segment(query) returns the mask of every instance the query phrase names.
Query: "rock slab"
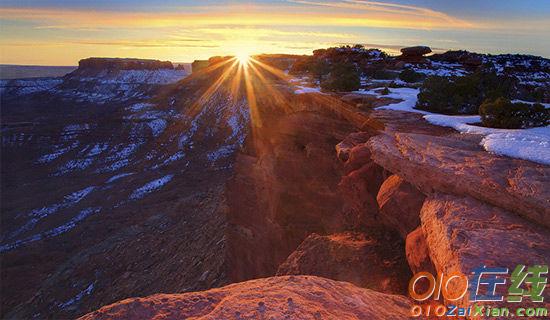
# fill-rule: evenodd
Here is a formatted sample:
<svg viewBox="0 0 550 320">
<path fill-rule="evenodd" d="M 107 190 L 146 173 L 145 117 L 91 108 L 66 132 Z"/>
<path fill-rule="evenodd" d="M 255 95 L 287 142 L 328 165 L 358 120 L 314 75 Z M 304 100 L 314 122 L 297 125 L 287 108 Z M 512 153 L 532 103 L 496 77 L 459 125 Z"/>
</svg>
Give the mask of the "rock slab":
<svg viewBox="0 0 550 320">
<path fill-rule="evenodd" d="M 177 294 L 159 294 L 143 298 L 135 298 L 127 299 L 105 307 L 81 317 L 80 320 L 135 319 L 299 319 L 338 319 L 342 320 L 375 319 L 408 319 L 411 305 L 410 300 L 402 296 L 383 294 L 371 290 L 359 288 L 351 284 L 312 276 L 285 276 L 260 279 L 239 283 L 216 289 L 200 292 Z"/>
<path fill-rule="evenodd" d="M 385 180 L 380 188 L 377 196 L 377 200 L 379 207 L 379 215 L 382 223 L 398 231 L 404 240 L 409 233 L 416 229 L 420 224 L 420 220 L 419 216 L 425 197 L 425 195 L 397 175 L 392 175 Z"/>
<path fill-rule="evenodd" d="M 464 197 L 437 193 L 428 197 L 421 211 L 422 230 L 425 236 L 430 256 L 437 271 L 449 274 L 456 272 L 460 274 L 467 275 L 475 269 L 481 266 L 498 267 L 507 267 L 511 273 L 517 265 L 522 264 L 527 266 L 540 265 L 546 265 L 550 256 L 550 233 L 547 229 L 529 222 L 508 211 L 481 202 L 470 197 Z M 457 289 L 450 285 L 451 291 Z M 544 295 L 549 295 L 548 289 Z"/>
<path fill-rule="evenodd" d="M 381 135 L 371 138 L 367 144 L 371 151 L 373 161 L 390 171 L 400 176 L 426 194 L 436 191 L 459 195 L 466 195 L 501 208 L 512 211 L 534 222 L 550 227 L 550 171 L 550 167 L 532 162 L 493 155 L 472 144 L 453 138 L 415 134 L 398 133 Z"/>
</svg>

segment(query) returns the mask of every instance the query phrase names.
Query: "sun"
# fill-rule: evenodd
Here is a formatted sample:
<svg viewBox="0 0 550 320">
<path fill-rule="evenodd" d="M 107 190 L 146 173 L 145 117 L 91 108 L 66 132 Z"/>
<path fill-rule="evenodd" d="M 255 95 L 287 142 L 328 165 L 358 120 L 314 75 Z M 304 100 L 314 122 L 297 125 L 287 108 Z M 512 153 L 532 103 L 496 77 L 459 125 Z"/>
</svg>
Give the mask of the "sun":
<svg viewBox="0 0 550 320">
<path fill-rule="evenodd" d="M 244 66 L 248 65 L 250 59 L 250 55 L 247 53 L 243 52 L 236 54 L 236 57 L 240 65 L 244 65 Z"/>
</svg>

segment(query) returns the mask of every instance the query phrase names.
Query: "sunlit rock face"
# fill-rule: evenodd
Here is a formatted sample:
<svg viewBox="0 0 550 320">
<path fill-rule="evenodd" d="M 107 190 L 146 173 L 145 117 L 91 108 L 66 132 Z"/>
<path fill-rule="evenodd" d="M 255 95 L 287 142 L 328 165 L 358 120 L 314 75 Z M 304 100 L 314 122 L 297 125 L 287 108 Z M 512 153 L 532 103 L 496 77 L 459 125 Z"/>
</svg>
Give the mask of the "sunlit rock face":
<svg viewBox="0 0 550 320">
<path fill-rule="evenodd" d="M 473 270 L 481 266 L 497 266 L 507 268 L 512 272 L 517 265 L 544 265 L 550 255 L 550 235 L 547 229 L 536 224 L 530 222 L 509 211 L 483 203 L 468 196 L 459 196 L 436 193 L 428 197 L 421 210 L 422 231 L 425 236 L 427 247 L 431 258 L 437 271 L 442 273 L 449 274 L 455 272 L 462 275 L 467 275 Z M 455 283 L 449 286 L 452 297 L 460 296 L 461 284 Z M 507 295 L 507 287 L 501 286 L 497 290 L 501 294 Z M 468 302 L 466 297 L 459 302 L 464 305 Z M 545 292 L 546 302 L 550 294 Z"/>
<path fill-rule="evenodd" d="M 81 320 L 134 319 L 164 319 L 168 316 L 177 319 L 309 319 L 381 319 L 408 319 L 411 302 L 405 297 L 380 293 L 375 291 L 356 287 L 349 283 L 310 276 L 284 276 L 253 280 L 203 292 L 176 294 L 160 294 L 142 298 L 135 298 L 124 300 L 83 316 Z"/>
<path fill-rule="evenodd" d="M 530 220 L 549 227 L 550 223 L 549 189 L 545 188 L 550 178 L 550 170 L 548 166 L 542 165 L 527 161 L 505 158 L 485 152 L 478 146 L 465 141 L 451 137 L 437 137 L 426 135 L 398 133 L 387 135 L 382 135 L 371 139 L 368 143 L 372 153 L 373 160 L 390 171 L 399 175 L 425 193 L 430 193 L 434 190 L 461 195 L 467 195 L 491 204 L 514 212 Z"/>
</svg>

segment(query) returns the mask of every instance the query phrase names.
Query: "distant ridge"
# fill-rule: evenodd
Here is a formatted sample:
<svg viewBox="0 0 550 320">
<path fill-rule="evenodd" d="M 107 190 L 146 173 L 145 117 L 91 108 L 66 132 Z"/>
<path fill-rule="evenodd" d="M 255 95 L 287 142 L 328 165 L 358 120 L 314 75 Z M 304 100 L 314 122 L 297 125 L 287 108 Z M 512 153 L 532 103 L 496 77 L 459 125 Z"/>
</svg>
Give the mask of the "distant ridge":
<svg viewBox="0 0 550 320">
<path fill-rule="evenodd" d="M 32 78 L 55 77 L 60 77 L 65 75 L 75 70 L 78 66 L 49 66 L 27 65 L 0 65 L 0 79 L 15 79 Z"/>
</svg>

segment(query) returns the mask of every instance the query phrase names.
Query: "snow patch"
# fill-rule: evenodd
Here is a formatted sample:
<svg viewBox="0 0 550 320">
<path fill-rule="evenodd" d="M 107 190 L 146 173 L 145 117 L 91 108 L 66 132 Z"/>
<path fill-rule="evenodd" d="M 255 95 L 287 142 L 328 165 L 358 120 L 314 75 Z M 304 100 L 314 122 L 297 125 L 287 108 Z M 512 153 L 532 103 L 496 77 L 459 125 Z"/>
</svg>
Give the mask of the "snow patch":
<svg viewBox="0 0 550 320">
<path fill-rule="evenodd" d="M 81 300 L 84 296 L 89 295 L 91 294 L 94 288 L 94 283 L 89 284 L 85 289 L 80 292 L 74 297 L 67 301 L 58 305 L 61 309 L 64 309 L 68 307 Z"/>
<path fill-rule="evenodd" d="M 136 200 L 141 198 L 147 194 L 157 190 L 161 188 L 166 184 L 172 180 L 174 176 L 173 174 L 170 174 L 165 176 L 158 179 L 152 181 L 137 189 L 130 195 L 129 199 L 132 200 Z"/>
<path fill-rule="evenodd" d="M 106 181 L 107 184 L 111 183 L 115 181 L 125 177 L 128 176 L 135 174 L 133 173 L 121 173 L 123 174 L 118 174 L 112 177 Z"/>
<path fill-rule="evenodd" d="M 163 119 L 156 119 L 147 123 L 147 124 L 150 128 L 154 137 L 157 137 L 166 129 L 167 125 L 167 121 Z"/>
<path fill-rule="evenodd" d="M 400 102 L 377 108 L 378 109 L 384 109 L 413 112 L 424 114 L 424 119 L 435 125 L 449 127 L 453 128 L 462 133 L 478 134 L 484 136 L 480 144 L 486 151 L 501 155 L 528 160 L 539 163 L 550 165 L 550 126 L 544 127 L 524 129 L 500 129 L 483 127 L 472 124 L 481 122 L 480 116 L 476 115 L 468 116 L 454 116 L 438 114 L 420 110 L 414 109 L 417 101 L 418 89 L 404 88 L 392 88 L 390 93 L 387 97 L 404 100 Z M 379 97 L 383 96 L 374 90 L 367 91 L 359 91 L 355 93 L 373 94 Z"/>
<path fill-rule="evenodd" d="M 486 151 L 501 155 L 528 160 L 539 163 L 550 165 L 550 126 L 525 129 L 502 129 L 482 127 L 472 124 L 481 122 L 480 116 L 451 116 L 435 114 L 424 115 L 424 119 L 433 124 L 441 126 L 451 127 L 462 133 L 480 134 L 484 136 L 480 144 Z"/>
<path fill-rule="evenodd" d="M 313 93 L 326 94 L 320 91 L 322 90 L 318 87 L 312 87 L 300 86 L 300 85 L 295 87 L 299 89 L 297 89 L 293 92 L 296 94 L 300 94 Z"/>
</svg>

